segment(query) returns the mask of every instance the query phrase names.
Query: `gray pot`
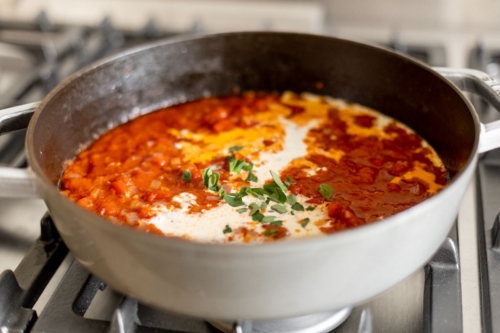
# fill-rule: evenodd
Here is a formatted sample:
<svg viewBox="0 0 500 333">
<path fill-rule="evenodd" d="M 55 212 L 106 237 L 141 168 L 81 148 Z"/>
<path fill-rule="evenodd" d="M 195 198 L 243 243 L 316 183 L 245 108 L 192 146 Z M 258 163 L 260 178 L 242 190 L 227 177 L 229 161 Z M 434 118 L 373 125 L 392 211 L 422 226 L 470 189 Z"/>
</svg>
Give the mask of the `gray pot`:
<svg viewBox="0 0 500 333">
<path fill-rule="evenodd" d="M 22 196 L 39 195 L 44 199 L 63 239 L 81 264 L 116 290 L 163 309 L 209 319 L 266 319 L 288 317 L 344 308 L 364 301 L 390 288 L 424 265 L 441 245 L 456 218 L 459 206 L 475 167 L 478 153 L 500 146 L 499 123 L 481 125 L 473 107 L 458 88 L 479 93 L 500 109 L 500 101 L 492 79 L 483 73 L 469 70 L 432 69 L 407 57 L 380 48 L 333 38 L 300 34 L 256 32 L 202 36 L 166 40 L 131 50 L 96 63 L 75 74 L 56 87 L 38 106 L 29 124 L 26 145 L 31 170 L 0 169 L 0 193 L 5 196 Z M 244 90 L 306 91 L 350 100 L 381 111 L 411 126 L 434 147 L 453 176 L 450 184 L 438 194 L 411 208 L 382 221 L 328 236 L 248 246 L 199 244 L 144 233 L 111 223 L 99 216 L 78 206 L 59 193 L 57 184 L 65 162 L 74 158 L 79 149 L 110 128 L 158 107 L 194 99 L 207 94 L 218 95 L 230 94 L 235 87 Z M 26 127 L 35 105 L 0 111 L 0 128 L 3 132 Z M 324 87 L 318 91 L 316 82 L 322 82 Z"/>
</svg>

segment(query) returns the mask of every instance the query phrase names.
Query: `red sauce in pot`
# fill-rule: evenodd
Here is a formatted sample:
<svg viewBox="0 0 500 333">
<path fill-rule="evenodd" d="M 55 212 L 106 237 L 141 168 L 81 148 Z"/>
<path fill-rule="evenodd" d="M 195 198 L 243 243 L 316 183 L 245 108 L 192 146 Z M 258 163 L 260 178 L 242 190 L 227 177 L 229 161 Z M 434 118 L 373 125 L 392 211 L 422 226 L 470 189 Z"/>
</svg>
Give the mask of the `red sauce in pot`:
<svg viewBox="0 0 500 333">
<path fill-rule="evenodd" d="M 417 135 L 403 125 L 363 107 L 321 97 L 303 97 L 288 93 L 283 95 L 258 93 L 248 93 L 239 96 L 206 98 L 162 109 L 137 118 L 107 132 L 80 153 L 64 172 L 61 179 L 61 191 L 81 206 L 108 218 L 117 223 L 154 233 L 200 241 L 191 235 L 166 231 L 151 222 L 159 214 L 158 207 L 169 211 L 184 210 L 186 215 L 200 215 L 228 204 L 220 190 L 208 190 L 202 172 L 208 167 L 219 173 L 218 186 L 226 193 L 237 193 L 243 187 L 262 187 L 264 182 L 273 182 L 272 178 L 256 182 L 248 179 L 248 174 L 273 164 L 259 159 L 289 148 L 293 138 L 286 137 L 289 128 L 310 125 L 302 141 L 305 154 L 289 161 L 279 170 L 275 170 L 286 187 L 285 196 L 293 194 L 305 209 L 293 210 L 291 203 L 270 201 L 261 211 L 262 215 L 273 213 L 278 220 L 287 217 L 283 224 L 255 221 L 252 216 L 245 217 L 246 223 L 230 226 L 230 220 L 216 241 L 231 242 L 237 240 L 245 242 L 274 240 L 299 235 L 323 233 L 327 234 L 377 221 L 415 205 L 436 193 L 448 183 L 448 173 L 432 148 Z M 231 172 L 231 159 L 253 164 L 254 171 Z M 269 208 L 273 204 L 286 206 L 286 214 Z M 320 185 L 331 189 L 331 196 L 319 191 Z M 190 196 L 187 204 L 178 198 L 187 192 Z M 314 214 L 315 220 L 306 221 L 308 214 Z M 257 203 L 266 201 L 266 196 Z"/>
</svg>

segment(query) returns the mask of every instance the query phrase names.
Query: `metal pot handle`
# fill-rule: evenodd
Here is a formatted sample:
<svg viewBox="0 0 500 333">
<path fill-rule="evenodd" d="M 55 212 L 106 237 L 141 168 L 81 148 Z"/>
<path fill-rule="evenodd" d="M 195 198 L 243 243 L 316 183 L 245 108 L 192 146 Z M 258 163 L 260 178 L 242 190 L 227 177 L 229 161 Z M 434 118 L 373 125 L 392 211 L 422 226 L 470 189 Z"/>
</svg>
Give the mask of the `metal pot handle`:
<svg viewBox="0 0 500 333">
<path fill-rule="evenodd" d="M 25 169 L 6 167 L 0 167 L 0 197 L 19 198 L 36 198 L 40 197 L 36 189 L 35 176 L 29 167 Z M 40 102 L 36 102 L 1 110 L 0 111 L 0 135 L 18 130 L 24 129 L 28 126 L 29 122 L 39 103 Z"/>
<path fill-rule="evenodd" d="M 435 70 L 456 85 L 461 90 L 477 94 L 483 98 L 493 107 L 500 112 L 500 83 L 487 74 L 478 70 L 435 67 Z M 478 150 L 479 153 L 485 152 L 500 147 L 500 119 L 486 124 L 481 124 L 481 129 L 480 140 Z"/>
</svg>

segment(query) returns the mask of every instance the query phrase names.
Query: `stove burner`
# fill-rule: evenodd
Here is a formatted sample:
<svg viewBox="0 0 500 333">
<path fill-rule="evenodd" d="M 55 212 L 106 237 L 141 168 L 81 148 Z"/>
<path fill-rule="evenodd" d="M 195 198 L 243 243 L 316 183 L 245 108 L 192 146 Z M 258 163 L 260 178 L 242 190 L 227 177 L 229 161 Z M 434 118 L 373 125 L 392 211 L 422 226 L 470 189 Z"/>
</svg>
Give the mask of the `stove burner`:
<svg viewBox="0 0 500 333">
<path fill-rule="evenodd" d="M 347 307 L 341 310 L 291 318 L 277 320 L 255 321 L 246 321 L 234 323 L 223 321 L 208 321 L 212 325 L 223 332 L 230 333 L 305 333 L 327 333 L 341 325 L 347 319 L 351 313 L 352 307 Z"/>
</svg>

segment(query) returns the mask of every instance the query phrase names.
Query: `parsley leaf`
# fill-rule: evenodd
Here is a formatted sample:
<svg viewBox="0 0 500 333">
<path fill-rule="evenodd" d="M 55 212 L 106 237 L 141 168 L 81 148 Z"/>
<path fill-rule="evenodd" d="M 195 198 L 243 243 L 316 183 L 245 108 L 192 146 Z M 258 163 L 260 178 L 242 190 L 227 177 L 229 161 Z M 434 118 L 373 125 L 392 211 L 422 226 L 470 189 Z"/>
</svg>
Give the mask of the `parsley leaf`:
<svg viewBox="0 0 500 333">
<path fill-rule="evenodd" d="M 274 221 L 276 217 L 274 216 L 264 216 L 261 221 L 263 223 L 269 223 Z"/>
<path fill-rule="evenodd" d="M 297 202 L 293 204 L 291 208 L 296 211 L 304 211 L 304 209 L 303 205 Z"/>
<path fill-rule="evenodd" d="M 251 172 L 253 169 L 253 165 L 254 167 L 253 163 L 249 162 L 250 163 L 246 163 L 243 167 L 243 170 L 249 172 Z"/>
<path fill-rule="evenodd" d="M 192 178 L 191 172 L 190 170 L 186 170 L 183 172 L 182 179 L 185 181 L 189 183 L 191 182 Z"/>
<path fill-rule="evenodd" d="M 237 207 L 245 205 L 246 204 L 242 201 L 242 197 L 237 194 L 224 194 L 223 197 L 226 202 L 231 206 L 233 207 Z"/>
<path fill-rule="evenodd" d="M 279 187 L 274 181 L 264 185 L 263 188 L 266 194 L 270 195 L 274 193 L 277 187 L 278 189 Z"/>
<path fill-rule="evenodd" d="M 239 174 L 244 167 L 247 163 L 243 160 L 232 159 L 229 163 L 229 170 L 230 172 Z"/>
<path fill-rule="evenodd" d="M 333 191 L 330 185 L 328 184 L 321 184 L 318 189 L 321 195 L 327 200 L 331 198 L 333 194 Z"/>
<path fill-rule="evenodd" d="M 246 208 L 240 208 L 236 210 L 237 212 L 241 214 L 247 212 L 248 209 Z"/>
<path fill-rule="evenodd" d="M 228 225 L 227 224 L 223 230 L 223 234 L 230 233 L 232 232 L 232 230 L 230 226 Z"/>
<path fill-rule="evenodd" d="M 229 151 L 232 152 L 236 152 L 241 150 L 242 148 L 243 150 L 243 146 L 233 146 L 229 148 Z"/>
<path fill-rule="evenodd" d="M 272 230 L 266 230 L 264 233 L 264 235 L 269 237 L 273 237 L 277 235 L 279 231 L 274 229 L 270 229 Z"/>
<path fill-rule="evenodd" d="M 280 178 L 274 171 L 270 170 L 270 172 L 274 181 L 279 187 L 283 192 L 286 192 L 287 190 L 286 186 L 283 183 Z"/>
<path fill-rule="evenodd" d="M 249 182 L 258 182 L 258 177 L 251 172 L 250 172 L 245 180 Z"/>
<path fill-rule="evenodd" d="M 284 221 L 278 220 L 274 220 L 276 221 L 270 222 L 270 226 L 271 225 L 281 226 L 283 222 Z"/>
<path fill-rule="evenodd" d="M 262 214 L 258 211 L 252 215 L 252 219 L 253 221 L 262 222 L 262 221 L 264 217 L 264 215 Z"/>
<path fill-rule="evenodd" d="M 265 210 L 267 208 L 268 204 L 266 202 L 262 202 L 260 206 L 261 211 L 262 210 Z"/>
<path fill-rule="evenodd" d="M 243 197 L 248 195 L 247 189 L 248 190 L 250 189 L 247 187 L 242 187 L 239 192 L 239 196 Z"/>
<path fill-rule="evenodd" d="M 277 187 L 272 194 L 268 196 L 268 200 L 269 199 L 278 203 L 285 203 L 287 199 L 287 198 L 283 191 L 278 187 Z"/>
<path fill-rule="evenodd" d="M 287 198 L 286 202 L 290 205 L 292 205 L 296 203 L 296 197 L 292 194 L 290 194 Z"/>
<path fill-rule="evenodd" d="M 261 200 L 263 200 L 265 199 L 264 194 L 264 190 L 259 188 L 246 188 L 246 193 L 247 193 Z"/>
<path fill-rule="evenodd" d="M 211 169 L 209 168 L 205 168 L 202 175 L 203 181 L 205 186 L 210 190 L 215 191 L 219 191 L 220 187 L 218 183 L 220 176 L 218 173 L 213 173 Z"/>
<path fill-rule="evenodd" d="M 249 215 L 253 215 L 260 210 L 260 206 L 256 203 L 254 202 L 249 205 L 251 209 L 249 213 Z"/>
<path fill-rule="evenodd" d="M 289 187 L 291 183 L 297 183 L 292 177 L 288 176 L 286 177 L 286 181 L 284 181 L 284 183 L 287 188 Z"/>
<path fill-rule="evenodd" d="M 274 204 L 276 205 L 272 205 L 270 208 L 275 211 L 281 214 L 283 214 L 287 212 L 287 210 L 285 206 L 281 204 Z"/>
<path fill-rule="evenodd" d="M 301 219 L 300 223 L 303 228 L 307 228 L 306 227 L 310 221 L 310 219 L 308 218 L 306 218 L 302 220 Z"/>
<path fill-rule="evenodd" d="M 307 207 L 306 210 L 309 211 L 314 211 L 316 207 L 315 206 L 311 206 L 311 205 Z"/>
</svg>

